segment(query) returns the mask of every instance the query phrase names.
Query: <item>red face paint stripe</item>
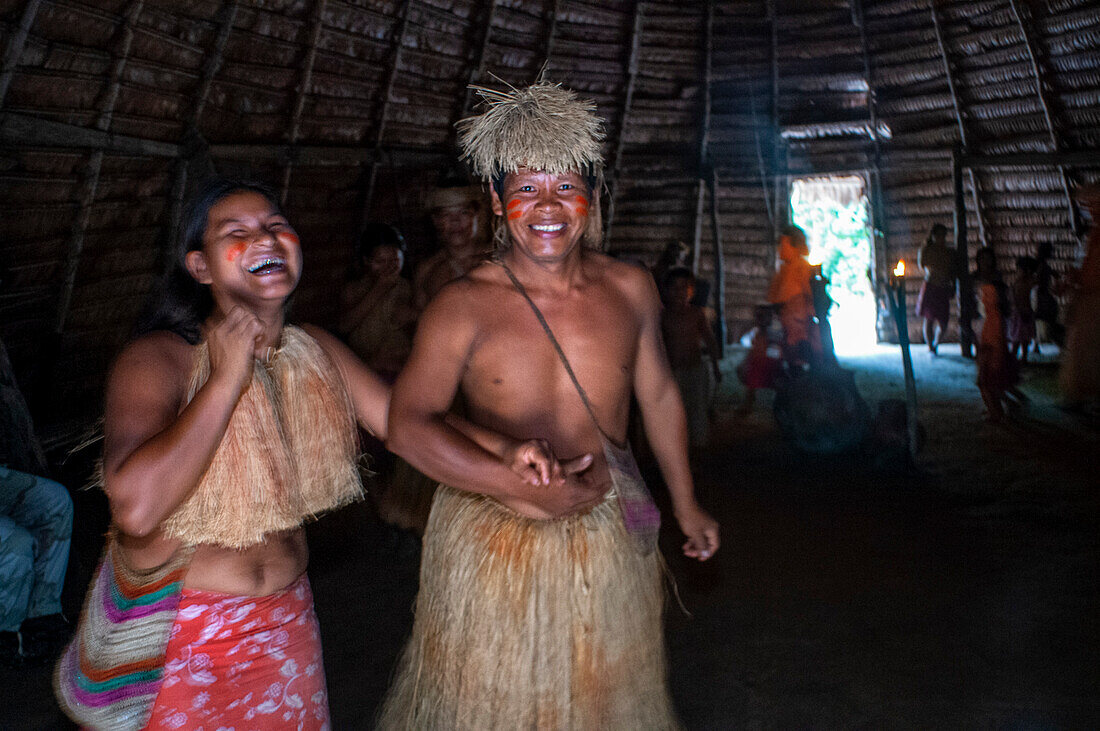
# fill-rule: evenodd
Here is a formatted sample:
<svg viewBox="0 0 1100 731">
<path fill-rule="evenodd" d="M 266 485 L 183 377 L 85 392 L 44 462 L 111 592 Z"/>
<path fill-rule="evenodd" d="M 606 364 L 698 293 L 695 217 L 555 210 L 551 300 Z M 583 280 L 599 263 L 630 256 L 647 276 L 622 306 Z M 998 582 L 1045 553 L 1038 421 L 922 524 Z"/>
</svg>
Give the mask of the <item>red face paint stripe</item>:
<svg viewBox="0 0 1100 731">
<path fill-rule="evenodd" d="M 575 199 L 575 202 L 583 206 L 587 207 L 589 204 L 588 198 L 582 195 L 578 195 Z"/>
<path fill-rule="evenodd" d="M 278 236 L 279 238 L 295 245 L 300 245 L 300 240 L 297 234 L 289 231 L 279 232 Z"/>
<path fill-rule="evenodd" d="M 514 199 L 509 201 L 506 207 L 508 210 L 512 210 L 521 204 L 521 201 L 518 199 Z"/>
<path fill-rule="evenodd" d="M 232 245 L 227 251 L 226 256 L 227 261 L 231 263 L 243 253 L 247 247 L 246 243 L 243 242 Z"/>
<path fill-rule="evenodd" d="M 508 215 L 508 220 L 516 220 L 522 217 L 522 211 L 514 211 Z"/>
</svg>

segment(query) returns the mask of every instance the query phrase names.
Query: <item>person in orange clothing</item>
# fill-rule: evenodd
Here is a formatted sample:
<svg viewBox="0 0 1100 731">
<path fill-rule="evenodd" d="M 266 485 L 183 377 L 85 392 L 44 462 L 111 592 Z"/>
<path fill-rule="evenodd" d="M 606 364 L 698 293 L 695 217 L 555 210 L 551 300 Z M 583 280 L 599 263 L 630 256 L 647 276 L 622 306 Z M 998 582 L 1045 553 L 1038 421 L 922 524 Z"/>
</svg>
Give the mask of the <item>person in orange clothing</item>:
<svg viewBox="0 0 1100 731">
<path fill-rule="evenodd" d="M 978 251 L 976 258 L 977 270 L 973 280 L 978 287 L 982 319 L 979 338 L 977 358 L 977 383 L 987 410 L 987 416 L 990 421 L 997 422 L 1003 419 L 1006 394 L 1021 395 L 1016 386 L 1018 379 L 1018 369 L 1016 361 L 1009 350 L 1007 338 L 1007 315 L 1011 309 L 1007 289 L 997 268 L 996 256 L 993 248 L 985 247 Z"/>
<path fill-rule="evenodd" d="M 784 351 L 787 361 L 795 366 L 804 366 L 813 363 L 821 351 L 820 339 L 817 328 L 811 283 L 812 267 L 808 260 L 809 250 L 804 230 L 794 225 L 786 227 L 780 237 L 778 250 L 779 268 L 770 285 L 767 300 L 777 306 L 785 338 Z"/>
</svg>

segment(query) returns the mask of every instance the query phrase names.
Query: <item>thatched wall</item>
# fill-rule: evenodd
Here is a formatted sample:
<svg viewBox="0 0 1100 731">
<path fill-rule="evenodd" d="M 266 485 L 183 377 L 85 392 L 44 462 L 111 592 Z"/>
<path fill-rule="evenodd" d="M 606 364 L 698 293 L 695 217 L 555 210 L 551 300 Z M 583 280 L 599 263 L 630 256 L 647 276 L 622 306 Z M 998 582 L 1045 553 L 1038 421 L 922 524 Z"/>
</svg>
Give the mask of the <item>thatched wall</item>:
<svg viewBox="0 0 1100 731">
<path fill-rule="evenodd" d="M 700 206 L 699 177 L 715 174 L 731 335 L 742 331 L 773 270 L 773 230 L 787 218 L 785 183 L 789 174 L 856 170 L 867 176 L 875 201 L 877 272 L 900 256 L 911 258 L 932 222 L 950 223 L 954 207 L 951 149 L 961 144 L 972 165 L 963 176 L 971 244 L 993 245 L 1005 264 L 1043 239 L 1055 242 L 1059 268 L 1074 262 L 1079 224 L 1071 196 L 1081 183 L 1100 179 L 1100 13 L 1091 0 L 756 0 L 639 2 L 629 0 L 118 0 L 0 0 L 0 268 L 0 335 L 48 430 L 63 434 L 65 418 L 81 425 L 97 411 L 103 378 L 160 266 L 187 186 L 211 169 L 265 178 L 281 191 L 306 247 L 307 272 L 295 304 L 300 318 L 328 324 L 350 242 L 364 217 L 392 220 L 422 249 L 428 236 L 419 206 L 422 186 L 453 153 L 453 123 L 471 108 L 469 81 L 528 83 L 546 61 L 549 75 L 595 99 L 608 122 L 607 156 L 614 201 L 608 213 L 611 250 L 652 259 L 670 240 L 700 241 L 699 271 L 709 277 L 715 263 L 709 192 Z M 995 165 L 989 155 L 1032 154 Z"/>
</svg>

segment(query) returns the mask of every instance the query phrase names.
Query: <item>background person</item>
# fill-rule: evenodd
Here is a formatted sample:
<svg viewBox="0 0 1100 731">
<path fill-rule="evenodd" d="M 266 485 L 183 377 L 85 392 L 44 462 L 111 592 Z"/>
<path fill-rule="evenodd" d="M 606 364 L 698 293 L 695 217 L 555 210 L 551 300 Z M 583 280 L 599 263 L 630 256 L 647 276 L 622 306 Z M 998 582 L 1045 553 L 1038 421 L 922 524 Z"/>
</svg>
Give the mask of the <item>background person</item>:
<svg viewBox="0 0 1100 731">
<path fill-rule="evenodd" d="M 954 251 L 946 246 L 947 227 L 937 222 L 932 228 L 924 245 L 918 253 L 918 266 L 922 271 L 924 278 L 916 303 L 916 313 L 923 319 L 922 330 L 927 347 L 933 355 L 937 354 L 940 340 L 948 325 L 951 299 L 955 295 L 954 280 Z"/>
<path fill-rule="evenodd" d="M 424 203 L 441 249 L 419 265 L 414 276 L 414 302 L 418 310 L 423 310 L 431 299 L 449 282 L 463 275 L 484 259 L 491 247 L 489 226 L 487 225 L 486 196 L 482 187 L 454 174 L 447 174 L 428 192 Z"/>
<path fill-rule="evenodd" d="M 337 331 L 356 355 L 374 371 L 390 383 L 397 376 L 411 349 L 411 333 L 417 314 L 413 305 L 412 286 L 402 275 L 405 259 L 404 239 L 395 227 L 382 223 L 370 223 L 363 229 L 357 249 L 357 266 L 349 273 L 351 277 L 341 291 Z"/>
<path fill-rule="evenodd" d="M 0 340 L 0 663 L 11 667 L 50 661 L 72 632 L 61 612 L 61 594 L 66 572 L 72 531 L 73 503 L 64 485 L 41 476 L 48 472 L 45 456 L 34 432 L 29 410 L 16 383 L 4 343 Z"/>
<path fill-rule="evenodd" d="M 715 388 L 722 381 L 718 343 L 702 308 L 692 304 L 695 293 L 695 277 L 688 268 L 675 268 L 666 275 L 666 300 L 661 319 L 663 339 L 674 378 L 680 391 L 688 421 L 689 445 L 693 448 L 704 447 L 709 441 L 710 414 Z"/>
<path fill-rule="evenodd" d="M 778 269 L 769 286 L 768 301 L 777 306 L 780 322 L 783 328 L 785 341 L 784 350 L 787 361 L 794 366 L 807 366 L 814 362 L 821 351 L 820 340 L 814 320 L 816 315 L 811 278 L 814 270 L 808 260 L 809 250 L 805 233 L 800 227 L 791 225 L 785 228 L 779 239 L 778 256 Z"/>
</svg>

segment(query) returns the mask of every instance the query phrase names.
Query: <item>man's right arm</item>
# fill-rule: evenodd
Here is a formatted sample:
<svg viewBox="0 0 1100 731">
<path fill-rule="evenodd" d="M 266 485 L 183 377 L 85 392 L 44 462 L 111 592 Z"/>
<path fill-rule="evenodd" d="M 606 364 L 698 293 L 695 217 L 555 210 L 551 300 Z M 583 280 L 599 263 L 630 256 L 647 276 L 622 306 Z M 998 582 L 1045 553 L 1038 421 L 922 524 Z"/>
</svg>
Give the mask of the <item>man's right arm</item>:
<svg viewBox="0 0 1100 731">
<path fill-rule="evenodd" d="M 548 518 L 572 512 L 574 506 L 590 502 L 592 489 L 570 474 L 561 485 L 531 485 L 499 457 L 481 446 L 447 421 L 447 413 L 473 350 L 478 331 L 473 289 L 478 286 L 468 281 L 459 281 L 447 287 L 432 301 L 420 320 L 411 355 L 393 388 L 389 416 L 389 448 L 426 475 L 455 488 L 492 497 L 522 514 L 537 518 Z"/>
</svg>

